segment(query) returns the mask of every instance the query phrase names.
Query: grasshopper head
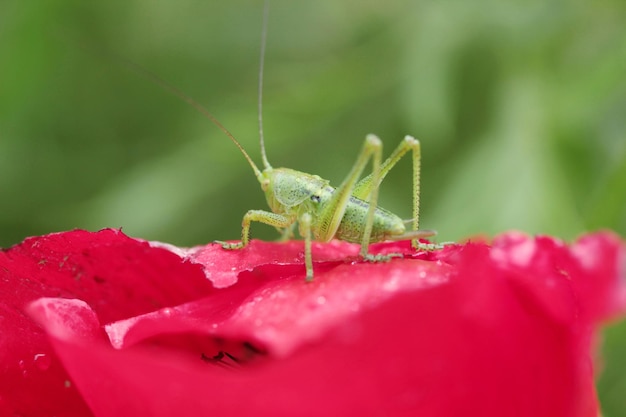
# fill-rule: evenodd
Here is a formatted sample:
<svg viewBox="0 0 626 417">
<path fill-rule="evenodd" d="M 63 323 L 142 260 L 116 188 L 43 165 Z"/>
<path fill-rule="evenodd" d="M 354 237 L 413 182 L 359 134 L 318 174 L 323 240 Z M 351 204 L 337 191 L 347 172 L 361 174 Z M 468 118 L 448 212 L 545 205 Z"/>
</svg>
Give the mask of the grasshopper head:
<svg viewBox="0 0 626 417">
<path fill-rule="evenodd" d="M 262 188 L 265 193 L 268 204 L 272 211 L 276 213 L 284 213 L 289 212 L 307 202 L 313 197 L 322 193 L 324 189 L 328 186 L 329 182 L 317 176 L 286 168 L 270 168 L 264 170 L 258 178 Z"/>
</svg>

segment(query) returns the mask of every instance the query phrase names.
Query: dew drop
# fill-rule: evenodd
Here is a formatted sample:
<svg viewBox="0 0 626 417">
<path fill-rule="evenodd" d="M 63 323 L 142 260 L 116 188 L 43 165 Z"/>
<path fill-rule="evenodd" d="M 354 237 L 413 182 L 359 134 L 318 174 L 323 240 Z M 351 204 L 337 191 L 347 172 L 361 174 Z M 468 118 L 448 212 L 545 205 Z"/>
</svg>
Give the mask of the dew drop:
<svg viewBox="0 0 626 417">
<path fill-rule="evenodd" d="M 286 294 L 281 290 L 276 290 L 275 292 L 271 294 L 270 298 L 273 299 L 281 299 L 286 298 Z"/>
<path fill-rule="evenodd" d="M 168 307 L 161 309 L 161 314 L 164 316 L 168 317 L 172 315 L 172 309 Z"/>
<path fill-rule="evenodd" d="M 325 305 L 327 301 L 326 297 L 322 295 L 320 295 L 316 297 L 311 299 L 307 302 L 307 305 L 310 310 L 315 310 L 319 308 L 321 306 Z"/>
<path fill-rule="evenodd" d="M 35 354 L 34 356 L 34 360 L 36 367 L 40 370 L 44 371 L 48 369 L 50 369 L 49 368 L 51 364 L 51 357 L 46 354 L 42 353 L 40 354 Z"/>
<path fill-rule="evenodd" d="M 384 283 L 382 289 L 388 292 L 393 292 L 398 290 L 399 283 L 398 282 L 398 278 L 399 277 L 395 276 L 389 280 Z"/>
</svg>

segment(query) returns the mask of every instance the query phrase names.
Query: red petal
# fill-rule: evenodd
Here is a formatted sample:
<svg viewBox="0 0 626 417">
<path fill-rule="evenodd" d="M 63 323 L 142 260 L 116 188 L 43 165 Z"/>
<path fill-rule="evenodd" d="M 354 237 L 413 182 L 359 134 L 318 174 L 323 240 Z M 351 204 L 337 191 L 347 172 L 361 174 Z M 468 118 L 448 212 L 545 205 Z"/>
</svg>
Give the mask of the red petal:
<svg viewBox="0 0 626 417">
<path fill-rule="evenodd" d="M 275 244 L 254 242 L 246 250 L 229 252 L 209 247 L 191 252 L 173 249 L 189 258 L 208 250 L 209 256 L 194 258 L 213 262 L 212 279 L 221 290 L 205 289 L 181 298 L 178 287 L 189 288 L 202 273 L 198 265 L 185 264 L 173 254 L 121 236 L 150 255 L 139 259 L 122 256 L 112 274 L 132 264 L 136 297 L 145 310 L 127 315 L 133 307 L 122 302 L 123 284 L 108 295 L 105 307 L 95 299 L 79 297 L 88 302 L 45 299 L 34 304 L 30 312 L 47 330 L 58 356 L 95 415 L 376 415 L 446 415 L 597 416 L 590 347 L 596 323 L 625 310 L 624 244 L 611 234 L 590 235 L 570 247 L 548 237 L 533 239 L 515 233 L 495 239 L 493 249 L 483 244 L 469 244 L 431 253 L 410 254 L 407 242 L 374 245 L 376 252 L 406 252 L 409 257 L 381 264 L 355 262 L 356 245 L 315 245 L 315 281 L 305 284 L 300 243 Z M 252 342 L 266 353 L 263 360 L 241 366 L 235 373 L 202 360 L 222 349 L 234 354 L 234 342 Z M 111 339 L 122 350 L 113 350 L 97 331 L 97 319 L 110 314 L 116 301 L 120 320 L 106 326 Z M 162 294 L 162 303 L 150 308 L 141 302 L 153 293 L 151 277 L 158 277 L 173 294 Z M 171 266 L 143 281 L 144 271 L 152 271 L 150 257 L 172 259 Z M 166 300 L 183 298 L 174 305 Z M 244 344 L 241 353 L 251 353 Z"/>
<path fill-rule="evenodd" d="M 226 251 L 218 244 L 211 244 L 186 250 L 182 253 L 186 260 L 202 265 L 207 276 L 217 288 L 227 287 L 235 283 L 239 274 L 244 271 L 251 271 L 258 266 L 271 264 L 275 265 L 304 264 L 304 246 L 302 241 L 291 241 L 280 243 L 275 243 L 253 240 L 250 245 L 240 250 Z M 358 245 L 337 241 L 326 244 L 313 243 L 312 248 L 313 255 L 316 262 L 327 261 L 340 261 L 349 256 L 357 256 L 359 249 Z"/>
<path fill-rule="evenodd" d="M 79 298 L 88 304 L 97 314 L 101 322 L 107 322 L 145 313 L 156 308 L 183 303 L 213 291 L 212 285 L 205 279 L 200 267 L 182 263 L 179 257 L 166 250 L 151 247 L 148 243 L 129 238 L 117 230 L 108 229 L 99 232 L 73 231 L 26 239 L 23 243 L 0 253 L 0 353 L 0 367 L 2 374 L 0 381 L 0 415 L 47 415 L 83 416 L 89 413 L 58 359 L 54 354 L 42 329 L 25 316 L 23 309 L 28 303 L 40 297 Z"/>
<path fill-rule="evenodd" d="M 254 342 L 256 346 L 275 355 L 286 356 L 306 343 L 317 340 L 336 325 L 376 306 L 400 293 L 424 289 L 445 283 L 454 272 L 453 268 L 445 264 L 420 260 L 404 259 L 382 264 L 372 264 L 340 265 L 328 271 L 319 270 L 314 282 L 305 283 L 300 266 L 294 276 L 292 268 L 283 268 L 292 271 L 292 275 L 285 279 L 281 273 L 274 274 L 276 267 L 259 269 L 258 275 L 249 273 L 241 275 L 236 285 L 228 289 L 195 302 L 129 319 L 108 325 L 107 330 L 114 346 L 120 348 L 135 344 L 142 340 L 177 331 L 211 335 L 224 339 L 244 340 Z"/>
</svg>

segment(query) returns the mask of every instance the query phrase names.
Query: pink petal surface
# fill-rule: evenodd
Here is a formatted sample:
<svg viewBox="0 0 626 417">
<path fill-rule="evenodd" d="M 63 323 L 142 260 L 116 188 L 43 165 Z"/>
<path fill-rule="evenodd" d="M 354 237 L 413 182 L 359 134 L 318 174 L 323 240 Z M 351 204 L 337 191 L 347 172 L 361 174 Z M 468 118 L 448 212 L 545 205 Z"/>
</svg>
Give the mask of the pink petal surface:
<svg viewBox="0 0 626 417">
<path fill-rule="evenodd" d="M 219 288 L 227 287 L 235 283 L 240 272 L 253 270 L 257 266 L 268 264 L 277 265 L 304 264 L 304 250 L 303 243 L 298 241 L 290 241 L 277 244 L 263 241 L 255 241 L 255 243 L 241 250 L 233 251 L 225 257 L 224 251 L 219 244 L 211 244 L 190 249 L 185 254 L 185 259 L 203 266 L 206 276 Z M 334 241 L 328 244 L 313 243 L 312 248 L 316 262 L 325 261 L 340 261 L 349 256 L 357 256 L 359 247 L 345 242 Z"/>
<path fill-rule="evenodd" d="M 30 238 L 12 248 L 0 252 L 0 345 L 0 415 L 89 415 L 89 411 L 50 345 L 44 330 L 23 312 L 26 305 L 41 297 L 78 298 L 88 304 L 102 323 L 130 317 L 170 305 L 178 305 L 214 291 L 213 287 L 205 278 L 200 267 L 181 262 L 179 257 L 167 250 L 152 248 L 148 243 L 129 238 L 117 230 L 108 229 L 98 232 L 74 231 Z M 39 393 L 33 401 L 33 392 Z M 101 337 L 107 337 L 101 329 Z"/>
<path fill-rule="evenodd" d="M 430 253 L 412 253 L 407 242 L 374 245 L 375 253 L 404 252 L 407 258 L 379 264 L 362 263 L 355 256 L 359 246 L 343 243 L 317 244 L 314 251 L 316 277 L 312 283 L 305 283 L 301 242 L 273 243 L 253 241 L 245 251 L 227 252 L 213 245 L 189 250 L 131 239 L 115 230 L 92 233 L 78 231 L 35 238 L 0 254 L 0 265 L 4 287 L 20 296 L 1 296 L 0 307 L 14 315 L 0 315 L 3 332 L 13 335 L 5 343 L 9 353 L 1 363 L 27 394 L 20 395 L 6 383 L 0 383 L 0 409 L 31 415 L 94 415 L 98 416 L 175 415 L 304 415 L 367 415 L 597 416 L 598 410 L 593 383 L 592 342 L 600 322 L 624 313 L 626 301 L 624 242 L 610 233 L 589 234 L 570 246 L 550 237 L 531 238 L 515 232 L 496 237 L 491 246 L 482 243 L 459 245 Z M 22 347 L 44 355 L 38 378 L 23 378 Z M 89 284 L 96 273 L 103 274 L 107 287 Z M 26 292 L 18 283 L 25 281 L 39 285 Z M 51 400 L 51 394 L 63 399 L 63 407 Z M 59 263 L 69 252 L 70 267 Z M 48 253 L 42 255 L 40 246 L 48 244 Z M 24 342 L 16 336 L 24 328 Z M 58 265 L 42 272 L 38 267 Z"/>
<path fill-rule="evenodd" d="M 267 280 L 268 276 L 282 276 L 264 266 L 258 274 L 242 273 L 236 287 L 194 302 L 109 324 L 105 327 L 114 347 L 123 348 L 166 332 L 191 332 L 199 334 L 209 334 L 220 338 L 252 341 L 258 348 L 278 356 L 286 356 L 307 342 L 314 341 L 337 324 L 376 306 L 402 292 L 421 290 L 445 283 L 454 272 L 451 266 L 441 263 L 412 259 L 394 260 L 387 264 L 373 264 L 341 265 L 319 274 L 319 278 L 310 283 L 304 283 L 300 268 L 281 268 L 291 270 L 293 275 L 287 278 Z"/>
</svg>

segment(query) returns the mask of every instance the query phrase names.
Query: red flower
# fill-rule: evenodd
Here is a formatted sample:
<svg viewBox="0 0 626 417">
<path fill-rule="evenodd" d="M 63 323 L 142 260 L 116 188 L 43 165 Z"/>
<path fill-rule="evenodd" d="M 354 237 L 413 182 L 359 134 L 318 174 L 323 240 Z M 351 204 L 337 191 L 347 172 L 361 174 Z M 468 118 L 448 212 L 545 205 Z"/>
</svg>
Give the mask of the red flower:
<svg viewBox="0 0 626 417">
<path fill-rule="evenodd" d="M 32 238 L 0 254 L 0 368 L 0 415 L 119 416 L 203 415 L 332 416 L 476 415 L 485 416 L 597 416 L 598 407 L 595 395 L 591 352 L 598 324 L 626 309 L 625 248 L 619 238 L 609 233 L 590 234 L 569 247 L 549 237 L 530 238 L 515 232 L 497 237 L 492 245 L 469 243 L 430 253 L 413 253 L 406 242 L 374 245 L 374 252 L 404 252 L 405 258 L 377 264 L 359 262 L 356 245 L 336 242 L 314 245 L 315 280 L 305 283 L 301 242 L 269 243 L 254 241 L 242 251 L 225 251 L 214 245 L 188 250 L 132 239 L 113 229 L 93 233 L 77 231 Z"/>
</svg>

